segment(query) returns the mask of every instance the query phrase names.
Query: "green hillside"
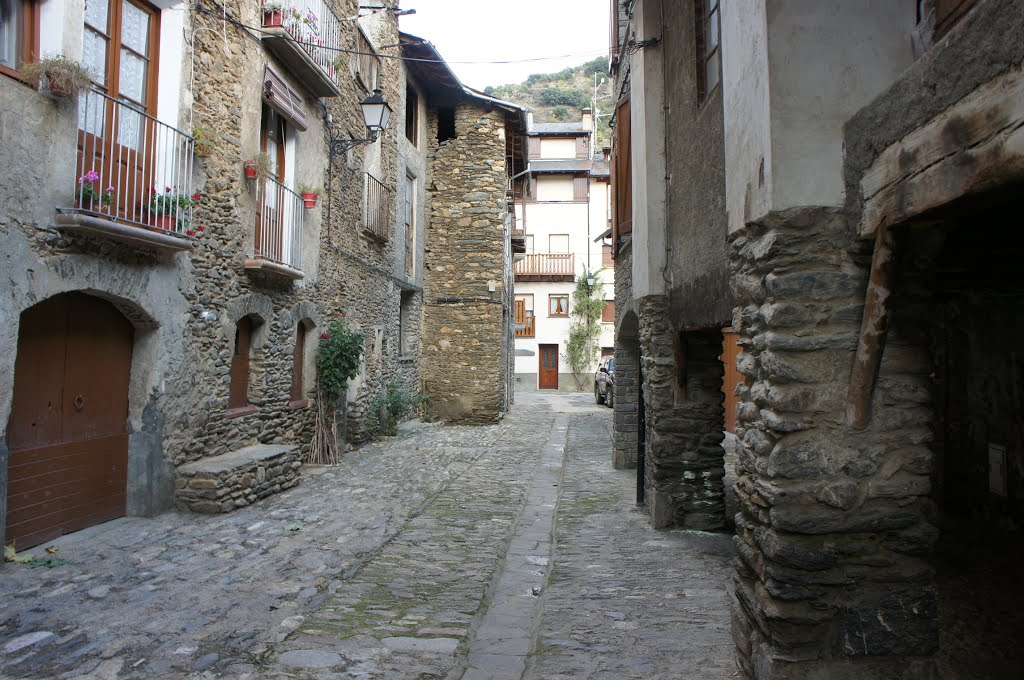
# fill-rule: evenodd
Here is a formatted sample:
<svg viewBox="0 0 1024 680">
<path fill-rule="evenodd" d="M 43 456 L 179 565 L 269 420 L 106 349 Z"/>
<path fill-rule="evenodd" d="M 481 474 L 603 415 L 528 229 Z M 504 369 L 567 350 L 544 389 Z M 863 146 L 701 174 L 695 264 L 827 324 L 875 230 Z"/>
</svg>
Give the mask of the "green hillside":
<svg viewBox="0 0 1024 680">
<path fill-rule="evenodd" d="M 580 120 L 580 109 L 592 105 L 596 86 L 598 123 L 596 149 L 608 145 L 609 135 L 608 123 L 613 106 L 611 97 L 612 85 L 607 76 L 607 57 L 599 57 L 589 62 L 553 73 L 531 75 L 522 83 L 486 87 L 485 94 L 519 104 L 533 112 L 535 122 L 576 122 Z"/>
</svg>

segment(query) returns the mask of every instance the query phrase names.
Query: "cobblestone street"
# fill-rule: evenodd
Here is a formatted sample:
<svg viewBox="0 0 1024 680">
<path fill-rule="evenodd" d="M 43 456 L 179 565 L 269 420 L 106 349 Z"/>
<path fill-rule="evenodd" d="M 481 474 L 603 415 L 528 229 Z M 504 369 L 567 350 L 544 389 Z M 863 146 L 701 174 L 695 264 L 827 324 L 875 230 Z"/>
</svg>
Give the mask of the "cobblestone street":
<svg viewBox="0 0 1024 680">
<path fill-rule="evenodd" d="M 32 552 L 55 566 L 4 565 L 0 589 L 0 674 L 6 677 L 188 678 L 729 678 L 734 672 L 728 610 L 731 545 L 727 535 L 652 531 L 634 503 L 635 472 L 610 469 L 610 411 L 585 395 L 521 393 L 512 412 L 496 427 L 411 425 L 396 438 L 353 451 L 337 468 L 303 468 L 303 482 L 296 488 L 227 515 L 211 517 L 170 513 L 153 519 L 125 518 L 62 538 L 51 555 L 41 546 Z"/>
</svg>

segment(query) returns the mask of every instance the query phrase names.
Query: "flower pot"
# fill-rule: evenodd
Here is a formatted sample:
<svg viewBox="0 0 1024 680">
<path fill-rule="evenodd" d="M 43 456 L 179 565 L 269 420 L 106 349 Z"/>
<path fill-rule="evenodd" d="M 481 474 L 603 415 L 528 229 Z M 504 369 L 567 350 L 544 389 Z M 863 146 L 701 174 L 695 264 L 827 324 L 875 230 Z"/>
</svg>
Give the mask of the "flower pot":
<svg viewBox="0 0 1024 680">
<path fill-rule="evenodd" d="M 172 215 L 161 215 L 154 218 L 154 227 L 157 229 L 167 231 L 174 231 L 176 226 L 175 221 L 175 217 Z"/>
<path fill-rule="evenodd" d="M 283 20 L 283 15 L 281 11 L 263 11 L 263 27 L 280 27 Z"/>
<path fill-rule="evenodd" d="M 245 175 L 246 179 L 256 179 L 258 176 L 258 172 L 256 163 L 251 161 L 246 162 L 244 167 Z"/>
<path fill-rule="evenodd" d="M 318 196 L 316 193 L 302 192 L 301 196 L 304 204 L 304 208 L 310 209 L 315 207 L 317 202 Z"/>
</svg>

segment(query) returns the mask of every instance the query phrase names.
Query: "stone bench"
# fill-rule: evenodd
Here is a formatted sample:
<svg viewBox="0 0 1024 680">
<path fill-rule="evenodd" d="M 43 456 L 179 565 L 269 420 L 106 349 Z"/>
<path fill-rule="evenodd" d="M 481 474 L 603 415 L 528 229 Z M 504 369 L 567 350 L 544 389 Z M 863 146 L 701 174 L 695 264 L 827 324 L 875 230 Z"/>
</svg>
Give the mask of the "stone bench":
<svg viewBox="0 0 1024 680">
<path fill-rule="evenodd" d="M 218 456 L 208 458 L 181 466 L 177 471 L 176 498 L 178 503 L 195 512 L 210 514 L 228 512 L 294 486 L 299 483 L 300 452 L 298 447 L 293 445 L 272 445 L 261 444 L 246 447 Z"/>
</svg>

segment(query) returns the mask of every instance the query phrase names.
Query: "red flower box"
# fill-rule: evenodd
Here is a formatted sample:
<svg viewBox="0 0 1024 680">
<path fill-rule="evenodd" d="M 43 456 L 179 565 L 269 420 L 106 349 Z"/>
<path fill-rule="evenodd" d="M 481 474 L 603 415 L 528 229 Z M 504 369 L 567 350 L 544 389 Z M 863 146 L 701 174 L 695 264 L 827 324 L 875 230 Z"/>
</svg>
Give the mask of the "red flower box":
<svg viewBox="0 0 1024 680">
<path fill-rule="evenodd" d="M 304 207 L 308 209 L 315 207 L 317 202 L 318 196 L 316 193 L 302 192 L 301 196 L 302 196 Z"/>
</svg>

